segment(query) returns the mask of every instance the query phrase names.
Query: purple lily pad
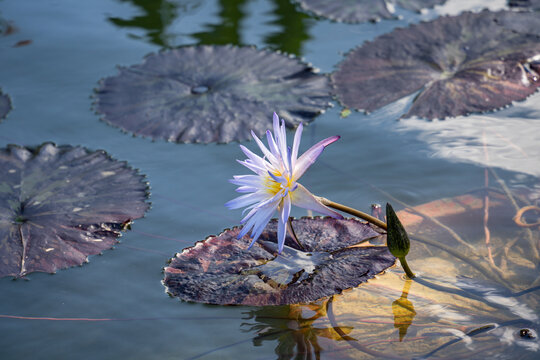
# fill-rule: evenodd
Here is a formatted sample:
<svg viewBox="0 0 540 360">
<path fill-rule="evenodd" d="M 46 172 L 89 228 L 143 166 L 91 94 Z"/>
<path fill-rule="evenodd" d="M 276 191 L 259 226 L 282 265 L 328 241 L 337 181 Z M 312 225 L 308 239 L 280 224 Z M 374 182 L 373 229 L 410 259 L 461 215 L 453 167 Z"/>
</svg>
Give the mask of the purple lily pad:
<svg viewBox="0 0 540 360">
<path fill-rule="evenodd" d="M 213 304 L 231 304 L 260 306 L 269 305 L 279 305 L 311 302 L 320 298 L 340 293 L 344 290 L 357 286 L 394 264 L 395 259 L 385 246 L 372 246 L 348 247 L 361 242 L 382 235 L 369 225 L 353 219 L 338 220 L 328 217 L 323 217 L 294 219 L 293 224 L 294 229 L 305 250 L 300 249 L 290 236 L 286 238 L 286 245 L 281 255 L 277 255 L 277 220 L 272 220 L 252 248 L 248 249 L 251 240 L 247 237 L 236 239 L 241 229 L 237 227 L 230 230 L 226 230 L 218 236 L 212 236 L 177 254 L 164 270 L 165 277 L 163 282 L 169 294 L 183 300 Z"/>
<path fill-rule="evenodd" d="M 397 5 L 402 8 L 409 10 L 418 12 L 426 8 L 431 8 L 437 5 L 445 4 L 446 0 L 345 0 L 335 0 L 331 1 L 325 0 L 298 0 L 300 6 L 306 10 L 311 12 L 318 16 L 324 17 L 336 21 L 349 23 L 374 22 L 383 19 L 395 19 L 398 17 L 394 15 L 394 6 Z"/>
<path fill-rule="evenodd" d="M 532 10 L 536 11 L 540 10 L 540 0 L 509 0 L 508 3 L 509 7 L 512 8 L 522 10 Z"/>
<path fill-rule="evenodd" d="M 291 128 L 302 122 L 308 122 L 330 105 L 332 89 L 328 77 L 316 74 L 312 67 L 295 58 L 267 50 L 258 50 L 252 47 L 218 46 L 189 46 L 147 56 L 142 64 L 119 69 L 119 75 L 103 79 L 97 92 L 97 110 L 104 115 L 104 120 L 112 125 L 141 136 L 178 142 L 219 142 L 242 141 L 250 138 L 250 129 L 261 135 L 271 126 L 271 117 L 267 116 L 276 110 Z"/>
<path fill-rule="evenodd" d="M 11 109 L 11 103 L 10 99 L 8 95 L 4 94 L 0 91 L 0 120 L 5 118 L 5 117 Z"/>
<path fill-rule="evenodd" d="M 12 145 L 0 150 L 0 229 L 0 277 L 8 276 L 21 277 L 36 271 L 53 273 L 58 269 L 79 265 L 87 261 L 87 256 L 99 253 L 114 246 L 123 229 L 133 220 L 142 217 L 150 205 L 146 202 L 148 188 L 143 177 L 125 163 L 113 160 L 102 150 L 92 152 L 81 147 L 57 146 L 51 143 L 46 143 L 36 148 L 29 148 Z"/>
<path fill-rule="evenodd" d="M 383 35 L 350 52 L 332 76 L 338 98 L 344 106 L 361 110 L 372 111 L 405 96 L 418 92 L 409 110 L 403 117 L 416 116 L 429 119 L 450 117 L 494 110 L 510 105 L 513 101 L 522 100 L 535 92 L 540 84 L 537 73 L 531 71 L 530 60 L 540 52 L 540 41 L 536 35 L 512 31 L 494 21 L 503 14 L 484 11 L 480 13 L 467 13 L 454 17 L 442 17 L 431 22 L 418 24 Z"/>
<path fill-rule="evenodd" d="M 533 12 L 520 12 L 509 11 L 503 12 L 497 14 L 495 21 L 500 25 L 508 29 L 524 34 L 530 34 L 540 36 L 540 14 Z"/>
</svg>

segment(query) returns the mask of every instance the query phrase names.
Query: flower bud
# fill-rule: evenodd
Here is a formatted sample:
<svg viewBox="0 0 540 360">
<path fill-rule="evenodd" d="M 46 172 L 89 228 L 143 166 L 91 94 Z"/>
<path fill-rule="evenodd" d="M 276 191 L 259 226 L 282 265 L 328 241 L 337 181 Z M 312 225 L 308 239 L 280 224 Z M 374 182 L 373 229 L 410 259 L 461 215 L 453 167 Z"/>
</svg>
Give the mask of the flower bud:
<svg viewBox="0 0 540 360">
<path fill-rule="evenodd" d="M 407 234 L 404 228 L 392 207 L 388 202 L 386 205 L 387 229 L 387 245 L 390 251 L 395 257 L 400 258 L 404 258 L 408 254 L 410 247 L 410 242 Z"/>
</svg>

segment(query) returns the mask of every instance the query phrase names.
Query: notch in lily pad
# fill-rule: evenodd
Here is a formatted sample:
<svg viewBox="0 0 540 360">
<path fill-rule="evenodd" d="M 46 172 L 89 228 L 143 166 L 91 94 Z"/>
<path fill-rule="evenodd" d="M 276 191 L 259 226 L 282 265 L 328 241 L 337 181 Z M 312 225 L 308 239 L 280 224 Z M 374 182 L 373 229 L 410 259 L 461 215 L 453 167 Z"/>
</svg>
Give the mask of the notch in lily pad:
<svg viewBox="0 0 540 360">
<path fill-rule="evenodd" d="M 0 120 L 4 119 L 8 113 L 11 109 L 12 108 L 10 99 L 8 95 L 2 93 L 1 89 L 0 91 Z"/>
<path fill-rule="evenodd" d="M 416 276 L 409 267 L 405 257 L 408 253 L 410 249 L 410 241 L 408 235 L 397 215 L 390 204 L 386 203 L 387 230 L 387 245 L 389 250 L 395 257 L 399 259 L 402 266 L 407 276 L 412 279 Z"/>
</svg>

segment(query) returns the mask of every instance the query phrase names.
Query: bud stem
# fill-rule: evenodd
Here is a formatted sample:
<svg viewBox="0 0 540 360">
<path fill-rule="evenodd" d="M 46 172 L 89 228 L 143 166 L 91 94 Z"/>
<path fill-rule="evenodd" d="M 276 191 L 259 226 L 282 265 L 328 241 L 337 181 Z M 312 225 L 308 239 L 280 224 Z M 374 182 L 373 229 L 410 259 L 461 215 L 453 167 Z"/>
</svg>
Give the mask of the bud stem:
<svg viewBox="0 0 540 360">
<path fill-rule="evenodd" d="M 415 278 L 416 276 L 409 267 L 405 257 L 400 257 L 399 260 L 408 278 L 411 279 Z"/>
</svg>

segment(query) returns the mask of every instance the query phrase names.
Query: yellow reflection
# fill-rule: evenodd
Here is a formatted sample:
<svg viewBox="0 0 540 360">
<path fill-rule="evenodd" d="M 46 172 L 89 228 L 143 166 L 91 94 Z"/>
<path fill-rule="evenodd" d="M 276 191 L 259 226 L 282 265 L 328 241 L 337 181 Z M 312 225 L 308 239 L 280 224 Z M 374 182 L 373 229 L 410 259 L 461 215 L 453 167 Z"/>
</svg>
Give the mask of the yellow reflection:
<svg viewBox="0 0 540 360">
<path fill-rule="evenodd" d="M 394 316 L 394 328 L 397 328 L 399 331 L 399 339 L 401 343 L 406 334 L 408 328 L 412 323 L 416 313 L 412 302 L 407 298 L 411 284 L 411 279 L 406 279 L 402 292 L 401 297 L 396 300 L 392 303 L 392 309 Z"/>
</svg>

